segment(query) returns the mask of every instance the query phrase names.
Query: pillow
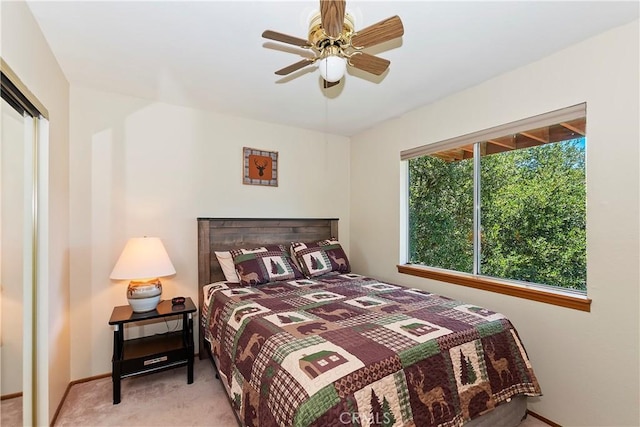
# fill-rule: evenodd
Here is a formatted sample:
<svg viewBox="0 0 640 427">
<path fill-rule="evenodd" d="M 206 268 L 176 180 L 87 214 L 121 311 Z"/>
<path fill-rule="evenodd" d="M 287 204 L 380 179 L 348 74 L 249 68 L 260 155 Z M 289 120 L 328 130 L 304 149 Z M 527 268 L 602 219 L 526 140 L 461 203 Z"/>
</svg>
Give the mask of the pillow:
<svg viewBox="0 0 640 427">
<path fill-rule="evenodd" d="M 304 275 L 304 271 L 297 258 L 294 249 L 293 244 L 290 244 L 288 248 L 288 252 L 290 256 L 290 258 L 293 263 L 298 270 Z"/>
<path fill-rule="evenodd" d="M 319 276 L 331 272 L 348 273 L 351 271 L 349 261 L 346 254 L 340 244 L 336 239 L 329 239 L 316 242 L 291 242 L 292 251 L 295 253 L 295 257 L 301 267 L 303 273 L 309 278 Z"/>
<path fill-rule="evenodd" d="M 247 286 L 257 285 L 276 281 L 301 279 L 305 277 L 294 264 L 286 249 L 281 245 L 271 245 L 252 249 L 239 249 L 231 251 L 236 271 L 242 285 Z"/>
<path fill-rule="evenodd" d="M 231 253 L 228 251 L 214 251 L 217 259 L 225 276 L 225 281 L 233 283 L 239 283 L 240 279 L 237 274 Z"/>
</svg>

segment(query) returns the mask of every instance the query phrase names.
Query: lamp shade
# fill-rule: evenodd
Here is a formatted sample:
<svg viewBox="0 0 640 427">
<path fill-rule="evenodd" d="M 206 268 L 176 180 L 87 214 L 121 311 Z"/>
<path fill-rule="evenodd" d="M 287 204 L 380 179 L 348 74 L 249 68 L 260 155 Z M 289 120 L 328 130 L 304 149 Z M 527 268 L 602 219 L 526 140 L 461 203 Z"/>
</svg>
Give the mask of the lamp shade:
<svg viewBox="0 0 640 427">
<path fill-rule="evenodd" d="M 319 63 L 319 69 L 320 73 L 324 80 L 331 83 L 338 82 L 344 75 L 346 71 L 346 60 L 345 58 L 333 55 L 330 55 L 326 57 L 321 59 Z"/>
<path fill-rule="evenodd" d="M 140 238 L 130 238 L 127 242 L 122 252 L 111 273 L 110 278 L 118 280 L 135 280 L 156 278 L 175 274 L 176 272 L 160 239 L 155 237 L 142 237 Z"/>
</svg>

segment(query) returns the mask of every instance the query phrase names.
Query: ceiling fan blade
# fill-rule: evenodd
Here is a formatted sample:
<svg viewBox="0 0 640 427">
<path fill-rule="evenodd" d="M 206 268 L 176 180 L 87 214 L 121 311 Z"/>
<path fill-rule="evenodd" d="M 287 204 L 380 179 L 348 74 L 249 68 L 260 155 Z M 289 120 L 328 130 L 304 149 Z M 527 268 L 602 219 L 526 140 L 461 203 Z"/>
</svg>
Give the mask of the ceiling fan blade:
<svg viewBox="0 0 640 427">
<path fill-rule="evenodd" d="M 356 52 L 350 57 L 348 61 L 350 65 L 361 70 L 371 73 L 375 75 L 380 75 L 386 71 L 390 64 L 390 61 L 379 57 L 362 52 Z"/>
<path fill-rule="evenodd" d="M 404 34 L 404 28 L 401 20 L 397 15 L 392 17 L 391 17 L 358 31 L 351 39 L 352 46 L 355 48 L 366 48 L 400 37 Z"/>
<path fill-rule="evenodd" d="M 287 75 L 302 68 L 315 62 L 315 59 L 311 59 L 305 58 L 305 59 L 290 65 L 279 70 L 275 72 L 275 74 L 280 75 Z"/>
<path fill-rule="evenodd" d="M 339 37 L 342 32 L 345 13 L 345 0 L 320 0 L 320 5 L 321 21 L 322 27 L 328 36 L 335 39 Z"/>
<path fill-rule="evenodd" d="M 269 30 L 267 30 L 262 33 L 262 37 L 265 38 L 285 43 L 293 45 L 304 48 L 311 47 L 307 40 Z"/>
<path fill-rule="evenodd" d="M 330 82 L 326 80 L 323 79 L 323 88 L 326 89 L 334 86 L 339 84 L 340 82 L 340 80 L 339 80 L 335 82 Z"/>
</svg>

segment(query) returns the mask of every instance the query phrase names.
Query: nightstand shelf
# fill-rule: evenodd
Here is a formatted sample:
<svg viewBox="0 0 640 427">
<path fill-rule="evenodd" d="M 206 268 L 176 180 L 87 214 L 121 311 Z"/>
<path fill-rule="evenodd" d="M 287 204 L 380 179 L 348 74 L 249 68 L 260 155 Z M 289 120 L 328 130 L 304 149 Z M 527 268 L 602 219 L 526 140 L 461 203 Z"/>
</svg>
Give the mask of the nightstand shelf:
<svg viewBox="0 0 640 427">
<path fill-rule="evenodd" d="M 194 355 L 193 332 L 193 320 L 192 315 L 197 311 L 195 306 L 190 298 L 186 298 L 185 304 L 177 306 L 172 306 L 170 301 L 161 301 L 155 310 L 144 313 L 134 313 L 129 306 L 120 306 L 114 308 L 109 324 L 114 326 L 113 356 L 112 361 L 113 403 L 120 403 L 120 379 L 132 376 L 161 371 L 187 365 L 187 381 L 190 385 L 193 381 L 193 363 Z M 126 340 L 124 338 L 124 324 L 157 319 L 164 319 L 172 316 L 182 316 L 182 330 Z"/>
</svg>

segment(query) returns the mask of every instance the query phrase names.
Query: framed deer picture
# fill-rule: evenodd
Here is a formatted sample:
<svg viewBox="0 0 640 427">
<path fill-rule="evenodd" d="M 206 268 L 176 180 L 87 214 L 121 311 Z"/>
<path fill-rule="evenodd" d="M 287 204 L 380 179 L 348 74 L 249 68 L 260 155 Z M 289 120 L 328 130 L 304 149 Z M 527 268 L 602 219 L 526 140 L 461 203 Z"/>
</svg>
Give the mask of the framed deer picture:
<svg viewBox="0 0 640 427">
<path fill-rule="evenodd" d="M 243 149 L 243 184 L 254 185 L 278 186 L 278 152 L 268 151 L 245 147 Z"/>
</svg>

